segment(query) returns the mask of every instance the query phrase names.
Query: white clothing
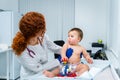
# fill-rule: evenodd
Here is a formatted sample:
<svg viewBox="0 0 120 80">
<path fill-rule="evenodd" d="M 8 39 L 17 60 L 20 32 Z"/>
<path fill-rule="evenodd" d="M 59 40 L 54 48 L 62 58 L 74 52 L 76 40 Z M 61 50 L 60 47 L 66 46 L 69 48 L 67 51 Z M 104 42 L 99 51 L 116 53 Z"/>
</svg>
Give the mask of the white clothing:
<svg viewBox="0 0 120 80">
<path fill-rule="evenodd" d="M 35 58 L 32 58 L 29 54 L 28 50 L 26 49 L 24 50 L 20 56 L 17 56 L 21 64 L 21 68 L 20 77 L 23 78 L 24 78 L 38 74 L 42 74 L 43 70 L 49 70 L 54 68 L 55 67 L 59 66 L 60 64 L 58 60 L 56 59 L 50 62 L 49 63 L 48 58 L 47 51 L 48 49 L 55 53 L 56 53 L 60 54 L 61 52 L 61 47 L 56 45 L 51 41 L 50 41 L 46 35 L 44 35 L 43 41 L 42 45 L 38 44 L 34 46 L 28 45 L 30 46 L 27 46 L 28 49 L 33 51 L 35 54 L 35 55 L 31 53 L 31 55 Z"/>
</svg>

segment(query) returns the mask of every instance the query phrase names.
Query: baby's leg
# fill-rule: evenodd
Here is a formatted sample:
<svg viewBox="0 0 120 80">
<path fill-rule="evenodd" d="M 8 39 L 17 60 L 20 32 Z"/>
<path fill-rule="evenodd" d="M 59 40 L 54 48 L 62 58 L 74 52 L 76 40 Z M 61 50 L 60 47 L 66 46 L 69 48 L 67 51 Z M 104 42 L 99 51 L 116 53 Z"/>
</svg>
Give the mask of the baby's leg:
<svg viewBox="0 0 120 80">
<path fill-rule="evenodd" d="M 60 70 L 60 68 L 58 67 L 56 68 L 55 69 L 51 71 L 45 70 L 43 73 L 44 75 L 51 78 L 57 76 L 59 74 Z"/>
<path fill-rule="evenodd" d="M 77 71 L 76 72 L 77 76 L 79 76 L 86 71 L 90 70 L 89 69 L 88 65 L 84 64 L 79 64 L 77 67 Z"/>
</svg>

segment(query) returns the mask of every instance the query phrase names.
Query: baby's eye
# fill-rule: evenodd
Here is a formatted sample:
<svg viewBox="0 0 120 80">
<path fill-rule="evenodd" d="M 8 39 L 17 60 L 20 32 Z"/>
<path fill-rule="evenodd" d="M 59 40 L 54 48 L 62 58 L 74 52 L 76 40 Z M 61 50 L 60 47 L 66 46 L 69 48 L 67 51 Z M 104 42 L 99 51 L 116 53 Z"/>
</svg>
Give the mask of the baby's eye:
<svg viewBox="0 0 120 80">
<path fill-rule="evenodd" d="M 73 38 L 75 36 L 70 36 Z"/>
</svg>

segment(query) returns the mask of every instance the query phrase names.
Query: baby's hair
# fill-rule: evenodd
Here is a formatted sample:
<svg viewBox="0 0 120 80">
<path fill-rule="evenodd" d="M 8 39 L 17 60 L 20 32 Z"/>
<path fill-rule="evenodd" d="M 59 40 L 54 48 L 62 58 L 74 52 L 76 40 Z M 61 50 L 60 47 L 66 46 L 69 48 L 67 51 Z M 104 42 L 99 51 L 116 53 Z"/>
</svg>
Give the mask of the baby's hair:
<svg viewBox="0 0 120 80">
<path fill-rule="evenodd" d="M 81 39 L 82 41 L 83 35 L 83 31 L 79 28 L 75 28 L 77 27 L 70 29 L 68 33 L 72 31 L 77 31 L 79 36 Z"/>
</svg>

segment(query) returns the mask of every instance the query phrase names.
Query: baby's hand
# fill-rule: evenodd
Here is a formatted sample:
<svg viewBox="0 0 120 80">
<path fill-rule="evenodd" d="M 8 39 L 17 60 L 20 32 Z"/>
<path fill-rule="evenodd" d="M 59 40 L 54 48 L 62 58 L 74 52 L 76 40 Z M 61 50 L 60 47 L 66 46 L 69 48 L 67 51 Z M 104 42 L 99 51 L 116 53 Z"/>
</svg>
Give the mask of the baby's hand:
<svg viewBox="0 0 120 80">
<path fill-rule="evenodd" d="M 93 62 L 92 58 L 87 58 L 87 62 L 91 64 L 93 63 Z"/>
<path fill-rule="evenodd" d="M 66 64 L 68 62 L 68 58 L 66 56 L 62 58 L 62 62 Z"/>
</svg>

